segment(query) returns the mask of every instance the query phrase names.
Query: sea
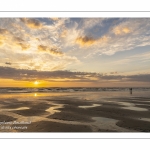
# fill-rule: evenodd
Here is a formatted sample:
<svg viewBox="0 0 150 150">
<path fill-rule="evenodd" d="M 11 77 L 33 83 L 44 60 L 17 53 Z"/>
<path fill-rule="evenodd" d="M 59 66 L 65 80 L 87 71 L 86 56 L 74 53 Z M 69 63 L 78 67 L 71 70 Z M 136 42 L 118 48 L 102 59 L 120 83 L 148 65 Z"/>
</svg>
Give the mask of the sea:
<svg viewBox="0 0 150 150">
<path fill-rule="evenodd" d="M 100 91 L 105 92 L 105 91 L 108 92 L 118 92 L 116 91 L 128 92 L 130 89 L 130 87 L 48 87 L 32 88 L 24 88 L 8 87 L 1 87 L 0 89 L 0 93 L 36 93 L 34 92 L 41 93 L 58 92 L 87 92 L 102 92 Z M 137 91 L 141 92 L 143 91 L 147 92 L 149 91 L 150 93 L 150 87 L 133 87 L 132 89 L 133 93 L 134 91 L 139 92 Z"/>
</svg>

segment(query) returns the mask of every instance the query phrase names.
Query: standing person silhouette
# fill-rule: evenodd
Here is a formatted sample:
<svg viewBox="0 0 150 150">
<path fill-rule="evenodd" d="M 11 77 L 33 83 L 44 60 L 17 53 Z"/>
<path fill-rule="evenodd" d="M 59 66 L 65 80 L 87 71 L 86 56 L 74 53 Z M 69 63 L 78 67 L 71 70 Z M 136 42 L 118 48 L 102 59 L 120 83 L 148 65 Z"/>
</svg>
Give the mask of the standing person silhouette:
<svg viewBox="0 0 150 150">
<path fill-rule="evenodd" d="M 130 88 L 130 94 L 132 94 L 132 88 Z"/>
</svg>

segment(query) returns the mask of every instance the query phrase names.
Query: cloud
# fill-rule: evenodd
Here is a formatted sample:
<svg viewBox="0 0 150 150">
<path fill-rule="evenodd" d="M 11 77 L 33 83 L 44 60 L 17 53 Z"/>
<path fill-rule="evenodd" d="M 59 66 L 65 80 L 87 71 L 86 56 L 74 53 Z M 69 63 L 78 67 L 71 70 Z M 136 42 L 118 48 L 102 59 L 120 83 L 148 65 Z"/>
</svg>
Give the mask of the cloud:
<svg viewBox="0 0 150 150">
<path fill-rule="evenodd" d="M 56 17 L 52 17 L 54 18 L 49 18 L 54 21 L 58 21 L 60 19 Z"/>
<path fill-rule="evenodd" d="M 103 25 L 103 21 L 107 19 L 108 18 L 86 18 L 82 19 L 82 28 L 84 29 L 88 29 L 92 28 L 96 26 L 102 26 Z"/>
<path fill-rule="evenodd" d="M 56 79 L 71 79 L 86 80 L 87 82 L 87 75 L 93 76 L 91 75 L 96 75 L 96 73 L 89 73 L 79 72 L 63 71 L 44 71 L 30 70 L 22 69 L 18 69 L 7 67 L 1 67 L 0 65 L 0 69 L 1 75 L 0 73 L 0 78 L 4 78 L 18 80 L 31 80 L 35 79 L 50 80 L 53 78 Z M 25 77 L 22 75 L 26 74 L 26 76 Z"/>
<path fill-rule="evenodd" d="M 25 50 L 30 48 L 30 45 L 23 40 L 22 38 L 18 37 L 17 37 L 12 33 L 6 29 L 4 29 L 0 28 L 0 46 L 3 46 L 1 45 L 6 44 L 10 46 L 18 46 L 22 48 L 22 50 Z"/>
<path fill-rule="evenodd" d="M 0 36 L 2 34 L 3 35 L 9 33 L 7 29 L 4 29 L 0 28 Z"/>
<path fill-rule="evenodd" d="M 60 55 L 64 54 L 60 51 L 59 50 L 57 47 L 53 47 L 51 48 L 47 46 L 42 45 L 38 45 L 38 51 L 41 52 L 47 52 L 54 55 Z"/>
<path fill-rule="evenodd" d="M 65 38 L 67 35 L 67 30 L 63 30 L 60 35 L 61 38 Z"/>
<path fill-rule="evenodd" d="M 67 29 L 63 29 L 61 33 L 60 32 L 60 36 L 62 40 L 63 44 L 62 45 L 67 48 L 67 47 L 71 47 L 75 45 L 77 41 L 78 37 L 79 38 L 84 36 L 80 36 L 83 35 L 83 30 L 77 29 L 77 25 L 78 26 L 75 22 L 72 27 Z"/>
<path fill-rule="evenodd" d="M 73 66 L 78 64 L 78 59 L 73 55 L 68 54 L 70 53 L 66 53 L 66 49 L 63 47 L 66 43 L 70 43 L 67 41 L 61 41 L 65 38 L 60 38 L 60 35 L 63 31 L 63 36 L 65 36 L 65 32 L 66 28 L 65 29 L 65 24 L 69 20 L 65 18 L 61 18 L 57 21 L 54 21 L 52 24 L 49 19 L 44 18 L 49 23 L 41 22 L 43 26 L 40 30 L 29 30 L 26 26 L 21 20 L 20 22 L 20 18 L 13 18 L 11 19 L 4 19 L 0 21 L 0 30 L 3 40 L 0 40 L 0 51 L 2 55 L 0 55 L 0 63 L 4 65 L 7 65 L 3 62 L 6 62 L 5 58 L 7 57 L 12 64 L 11 66 L 15 68 L 25 69 L 46 70 L 55 70 L 60 69 L 64 70 L 65 69 L 69 66 Z M 23 19 L 24 23 L 25 22 L 29 19 Z M 30 65 L 31 61 L 33 65 Z M 22 51 L 22 50 L 26 50 L 27 51 Z M 55 57 L 58 56 L 60 57 Z"/>
<path fill-rule="evenodd" d="M 12 64 L 11 66 L 16 68 L 42 70 L 55 70 L 60 69 L 62 70 L 67 69 L 90 70 L 95 63 L 92 61 L 95 56 L 101 54 L 100 58 L 103 57 L 103 54 L 108 55 L 112 55 L 117 52 L 122 51 L 131 50 L 139 46 L 143 46 L 150 45 L 150 18 L 128 18 L 124 18 L 120 19 L 108 18 L 105 22 L 105 18 L 88 18 L 68 19 L 60 18 L 56 21 L 53 21 L 48 18 L 35 19 L 31 18 L 23 18 L 22 21 L 18 18 L 10 18 L 4 19 L 0 21 L 0 63 L 10 62 L 3 59 L 7 56 Z M 82 61 L 82 65 L 78 65 L 76 60 Z M 123 60 L 122 63 L 128 63 L 130 60 Z M 97 59 L 97 63 L 103 63 L 103 61 Z M 142 60 L 144 61 L 149 61 L 148 57 L 142 56 L 148 59 Z M 99 70 L 97 64 L 94 68 Z M 32 66 L 28 63 L 32 62 L 34 64 Z M 140 56 L 136 58 L 141 61 Z M 33 23 L 33 27 L 29 26 Z M 114 20 L 118 20 L 114 23 L 113 22 Z M 35 21 L 39 22 L 34 24 Z M 28 50 L 29 51 L 23 51 L 21 50 Z M 35 29 L 41 29 L 39 30 L 33 30 Z M 54 57 L 56 56 L 62 56 L 60 57 Z M 88 67 L 87 64 L 91 64 Z M 90 59 L 91 56 L 93 59 Z"/>
<path fill-rule="evenodd" d="M 11 65 L 11 63 L 9 62 L 5 62 L 6 65 Z"/>
<path fill-rule="evenodd" d="M 8 30 L 1 28 L 0 29 L 0 46 L 3 45 L 5 40 L 7 39 L 6 36 L 8 36 L 8 32 L 9 34 Z"/>
<path fill-rule="evenodd" d="M 123 19 L 116 25 L 111 27 L 111 28 L 105 35 L 110 38 L 107 43 L 108 44 L 102 45 L 97 45 L 97 54 L 99 51 L 99 53 L 108 55 L 112 55 L 116 53 L 117 52 L 122 51 L 131 50 L 137 47 L 141 46 L 145 46 L 150 45 L 150 30 L 149 32 L 150 24 L 150 19 L 144 18 L 136 18 L 132 19 L 128 18 L 130 19 Z"/>
<path fill-rule="evenodd" d="M 4 45 L 3 44 L 2 40 L 1 42 L 0 40 L 0 46 Z"/>
<path fill-rule="evenodd" d="M 39 29 L 43 27 L 43 24 L 39 21 L 37 19 L 25 18 L 23 18 L 19 19 L 24 23 L 30 28 L 35 29 Z"/>
<path fill-rule="evenodd" d="M 76 43 L 80 45 L 81 46 L 89 46 L 93 45 L 96 41 L 94 38 L 86 36 L 82 37 L 78 37 L 76 40 Z"/>
<path fill-rule="evenodd" d="M 30 45 L 25 42 L 24 40 L 19 37 L 13 37 L 12 41 L 16 47 L 17 46 L 18 46 L 22 48 L 22 50 L 26 50 L 30 48 Z"/>
<path fill-rule="evenodd" d="M 30 48 L 30 45 L 28 44 L 21 43 L 17 43 L 15 44 L 19 46 L 23 49 L 21 50 L 26 50 Z"/>
<path fill-rule="evenodd" d="M 119 72 L 116 71 L 114 72 L 110 72 L 110 74 L 117 74 Z"/>
<path fill-rule="evenodd" d="M 134 75 L 106 75 L 100 76 L 100 79 L 105 81 L 109 81 L 113 80 L 123 82 L 134 82 L 132 81 L 141 82 L 150 82 L 150 74 L 136 74 Z"/>
<path fill-rule="evenodd" d="M 52 23 L 48 23 L 51 22 L 48 17 L 48 21 L 45 23 L 41 21 L 41 23 L 38 19 L 28 18 L 24 18 L 18 19 L 12 18 L 11 21 L 7 20 L 8 21 L 3 20 L 3 24 L 1 23 L 3 27 L 8 26 L 8 29 L 17 37 L 22 35 L 28 34 L 28 37 L 20 37 L 26 41 L 26 45 L 30 41 L 30 45 L 32 42 L 34 49 L 36 44 L 39 44 L 37 40 L 32 40 L 32 38 L 36 39 L 40 39 L 41 44 L 47 46 L 52 45 L 56 45 L 56 47 L 61 47 L 62 51 L 70 50 L 73 46 L 77 48 L 78 44 L 82 48 L 86 48 L 90 47 L 91 51 L 89 49 L 85 55 L 90 55 L 90 53 L 95 54 L 99 53 L 101 54 L 112 55 L 119 51 L 130 50 L 136 47 L 141 46 L 150 45 L 150 40 L 149 31 L 150 25 L 149 18 L 132 18 L 118 19 L 114 24 L 111 22 L 115 20 L 111 18 L 81 18 L 80 21 L 75 21 L 72 19 L 60 18 Z M 41 28 L 41 30 L 29 30 L 24 26 L 22 25 L 23 21 L 27 25 L 34 24 L 32 28 Z M 11 22 L 16 25 L 11 28 L 10 29 L 11 23 L 9 27 L 7 22 Z M 0 40 L 0 46 L 4 45 L 4 41 Z M 27 46 L 22 46 L 24 50 L 29 47 Z M 95 28 L 99 30 L 97 32 L 93 32 Z M 80 49 L 75 52 L 80 53 Z M 5 32 L 1 30 L 0 32 Z M 21 46 L 22 44 L 20 44 L 20 48 Z"/>
<path fill-rule="evenodd" d="M 94 57 L 94 55 L 104 54 L 105 55 L 112 55 L 120 51 L 125 51 L 134 49 L 137 47 L 141 46 L 145 46 L 150 45 L 150 30 L 149 32 L 150 24 L 150 19 L 148 18 L 127 18 L 125 19 L 120 19 L 115 22 L 115 24 L 111 24 L 113 23 L 108 19 L 107 21 L 106 28 L 105 27 L 105 21 L 103 21 L 103 27 L 105 32 L 101 32 L 103 33 L 102 35 L 98 35 L 98 33 L 92 33 L 93 29 L 89 28 L 87 34 L 86 31 L 80 33 L 82 33 L 83 34 L 79 34 L 75 41 L 76 44 L 80 45 L 80 48 L 86 48 L 87 50 L 85 54 L 84 52 L 84 58 L 89 59 L 89 57 L 87 56 Z M 84 40 L 84 35 L 88 35 L 88 33 L 90 33 L 92 34 L 92 38 L 91 43 L 89 39 L 89 43 Z M 107 25 L 109 20 L 110 25 L 111 25 L 109 29 L 108 29 Z M 105 40 L 102 40 L 99 36 L 105 37 Z M 98 25 L 93 25 L 96 26 Z"/>
<path fill-rule="evenodd" d="M 61 63 L 63 64 L 55 65 L 51 70 L 53 71 L 58 70 L 62 70 L 66 68 L 67 63 Z"/>
<path fill-rule="evenodd" d="M 127 34 L 132 32 L 131 29 L 127 27 L 122 27 L 118 26 L 114 28 L 113 31 L 115 35 L 120 35 Z"/>
<path fill-rule="evenodd" d="M 0 69 L 1 75 L 0 73 L 0 78 L 10 79 L 19 80 L 23 80 L 32 81 L 36 79 L 38 80 L 55 81 L 67 81 L 69 80 L 73 82 L 79 81 L 80 82 L 94 82 L 98 83 L 103 82 L 125 82 L 150 82 L 150 74 L 146 74 L 130 75 L 108 75 L 99 73 L 83 72 L 73 72 L 65 70 L 66 71 L 40 71 L 34 70 L 18 69 L 7 67 L 1 67 L 0 65 Z"/>
<path fill-rule="evenodd" d="M 99 44 L 102 43 L 107 42 L 109 38 L 105 36 L 101 37 L 97 39 L 92 38 L 94 37 L 86 36 L 81 37 L 83 36 L 81 36 L 76 39 L 76 43 L 83 47 L 85 46 L 86 47 L 91 46 L 95 44 Z"/>
</svg>

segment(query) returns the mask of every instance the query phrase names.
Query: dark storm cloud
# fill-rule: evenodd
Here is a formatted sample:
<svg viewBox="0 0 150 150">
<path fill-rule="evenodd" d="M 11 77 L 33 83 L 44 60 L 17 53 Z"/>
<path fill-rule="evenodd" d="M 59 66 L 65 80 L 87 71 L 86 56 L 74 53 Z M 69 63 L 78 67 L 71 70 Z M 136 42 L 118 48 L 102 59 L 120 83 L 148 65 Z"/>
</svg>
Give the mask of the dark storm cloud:
<svg viewBox="0 0 150 150">
<path fill-rule="evenodd" d="M 50 81 L 56 81 L 53 79 L 63 79 L 66 81 L 73 81 L 74 79 L 74 82 L 92 82 L 111 81 L 120 81 L 124 82 L 128 81 L 150 82 L 150 74 L 129 75 L 128 76 L 120 75 L 106 75 L 98 73 L 84 72 L 80 72 L 62 71 L 39 71 L 33 70 L 17 69 L 9 67 L 4 67 L 0 66 L 0 78 L 12 79 L 17 80 L 31 80 L 38 79 Z"/>
</svg>

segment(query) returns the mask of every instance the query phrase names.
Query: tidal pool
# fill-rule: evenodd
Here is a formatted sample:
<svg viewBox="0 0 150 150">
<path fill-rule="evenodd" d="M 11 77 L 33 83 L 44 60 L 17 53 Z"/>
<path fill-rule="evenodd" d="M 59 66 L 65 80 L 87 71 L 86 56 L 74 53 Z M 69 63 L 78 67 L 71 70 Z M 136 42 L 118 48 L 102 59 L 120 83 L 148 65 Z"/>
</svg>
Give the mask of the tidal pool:
<svg viewBox="0 0 150 150">
<path fill-rule="evenodd" d="M 135 104 L 126 102 L 119 102 L 117 103 L 126 107 L 121 107 L 121 108 L 135 111 L 148 111 L 148 109 L 139 107 L 138 108 Z"/>
<path fill-rule="evenodd" d="M 102 106 L 99 104 L 94 104 L 90 106 L 77 106 L 80 108 L 89 108 L 93 107 Z"/>
</svg>

